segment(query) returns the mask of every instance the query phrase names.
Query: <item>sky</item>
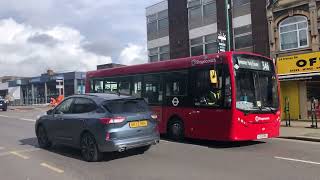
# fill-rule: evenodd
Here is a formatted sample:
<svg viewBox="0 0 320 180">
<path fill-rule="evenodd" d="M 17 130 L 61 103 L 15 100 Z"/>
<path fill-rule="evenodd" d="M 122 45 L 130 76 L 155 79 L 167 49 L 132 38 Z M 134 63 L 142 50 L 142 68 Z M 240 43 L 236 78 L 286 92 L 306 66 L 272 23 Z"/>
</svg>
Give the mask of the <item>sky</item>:
<svg viewBox="0 0 320 180">
<path fill-rule="evenodd" d="M 119 63 L 128 65 L 144 63 L 147 62 L 146 33 L 146 29 L 145 8 L 162 0 L 50 0 L 0 0 L 0 76 L 10 75 L 27 77 L 40 75 L 50 68 L 57 72 L 84 71 L 96 69 L 96 65 L 110 63 Z"/>
</svg>

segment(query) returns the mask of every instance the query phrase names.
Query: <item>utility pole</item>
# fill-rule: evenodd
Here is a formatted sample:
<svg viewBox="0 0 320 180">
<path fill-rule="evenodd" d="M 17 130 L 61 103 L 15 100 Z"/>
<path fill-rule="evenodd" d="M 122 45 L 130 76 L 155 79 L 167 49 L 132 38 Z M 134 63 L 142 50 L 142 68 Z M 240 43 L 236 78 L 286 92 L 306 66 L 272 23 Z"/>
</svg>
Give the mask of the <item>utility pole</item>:
<svg viewBox="0 0 320 180">
<path fill-rule="evenodd" d="M 231 39 L 230 28 L 230 20 L 229 13 L 230 5 L 228 1 L 230 0 L 225 0 L 225 7 L 226 19 L 226 23 L 227 39 L 227 49 L 225 50 L 230 51 L 231 49 L 231 41 L 230 37 Z"/>
</svg>

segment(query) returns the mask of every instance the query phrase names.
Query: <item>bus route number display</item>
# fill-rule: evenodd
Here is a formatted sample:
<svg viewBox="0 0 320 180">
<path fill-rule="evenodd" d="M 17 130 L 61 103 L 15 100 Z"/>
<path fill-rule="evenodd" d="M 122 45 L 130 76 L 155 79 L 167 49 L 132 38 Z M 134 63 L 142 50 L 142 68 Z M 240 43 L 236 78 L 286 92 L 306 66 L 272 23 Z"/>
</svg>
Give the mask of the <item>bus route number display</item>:
<svg viewBox="0 0 320 180">
<path fill-rule="evenodd" d="M 238 57 L 238 66 L 241 68 L 245 69 L 249 69 L 265 71 L 271 71 L 271 63 L 266 61 L 253 59 L 246 58 L 240 57 Z"/>
</svg>

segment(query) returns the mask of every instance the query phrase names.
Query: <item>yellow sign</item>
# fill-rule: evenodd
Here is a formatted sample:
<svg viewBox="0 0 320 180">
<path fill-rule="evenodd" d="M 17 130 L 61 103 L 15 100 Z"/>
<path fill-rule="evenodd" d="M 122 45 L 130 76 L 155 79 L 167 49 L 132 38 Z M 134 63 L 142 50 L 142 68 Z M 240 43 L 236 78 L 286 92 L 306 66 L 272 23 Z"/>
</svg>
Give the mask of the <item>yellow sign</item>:
<svg viewBox="0 0 320 180">
<path fill-rule="evenodd" d="M 212 84 L 217 84 L 218 79 L 217 78 L 217 74 L 215 70 L 210 70 L 210 79 Z"/>
<path fill-rule="evenodd" d="M 320 52 L 317 52 L 313 53 L 298 55 L 283 57 L 278 58 L 277 61 L 277 66 L 278 74 L 281 75 L 298 74 L 305 73 L 309 73 L 320 72 Z"/>
</svg>

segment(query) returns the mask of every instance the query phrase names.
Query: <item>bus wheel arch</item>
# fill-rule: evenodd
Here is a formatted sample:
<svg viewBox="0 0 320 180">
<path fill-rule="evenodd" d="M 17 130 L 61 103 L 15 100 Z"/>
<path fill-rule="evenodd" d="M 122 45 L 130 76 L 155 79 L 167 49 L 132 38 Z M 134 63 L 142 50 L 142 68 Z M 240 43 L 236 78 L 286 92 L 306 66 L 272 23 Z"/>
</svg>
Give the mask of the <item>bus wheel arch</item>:
<svg viewBox="0 0 320 180">
<path fill-rule="evenodd" d="M 174 115 L 170 117 L 167 123 L 167 133 L 171 139 L 178 141 L 180 141 L 184 139 L 185 133 L 185 125 L 183 119 L 181 118 L 177 115 Z"/>
</svg>

